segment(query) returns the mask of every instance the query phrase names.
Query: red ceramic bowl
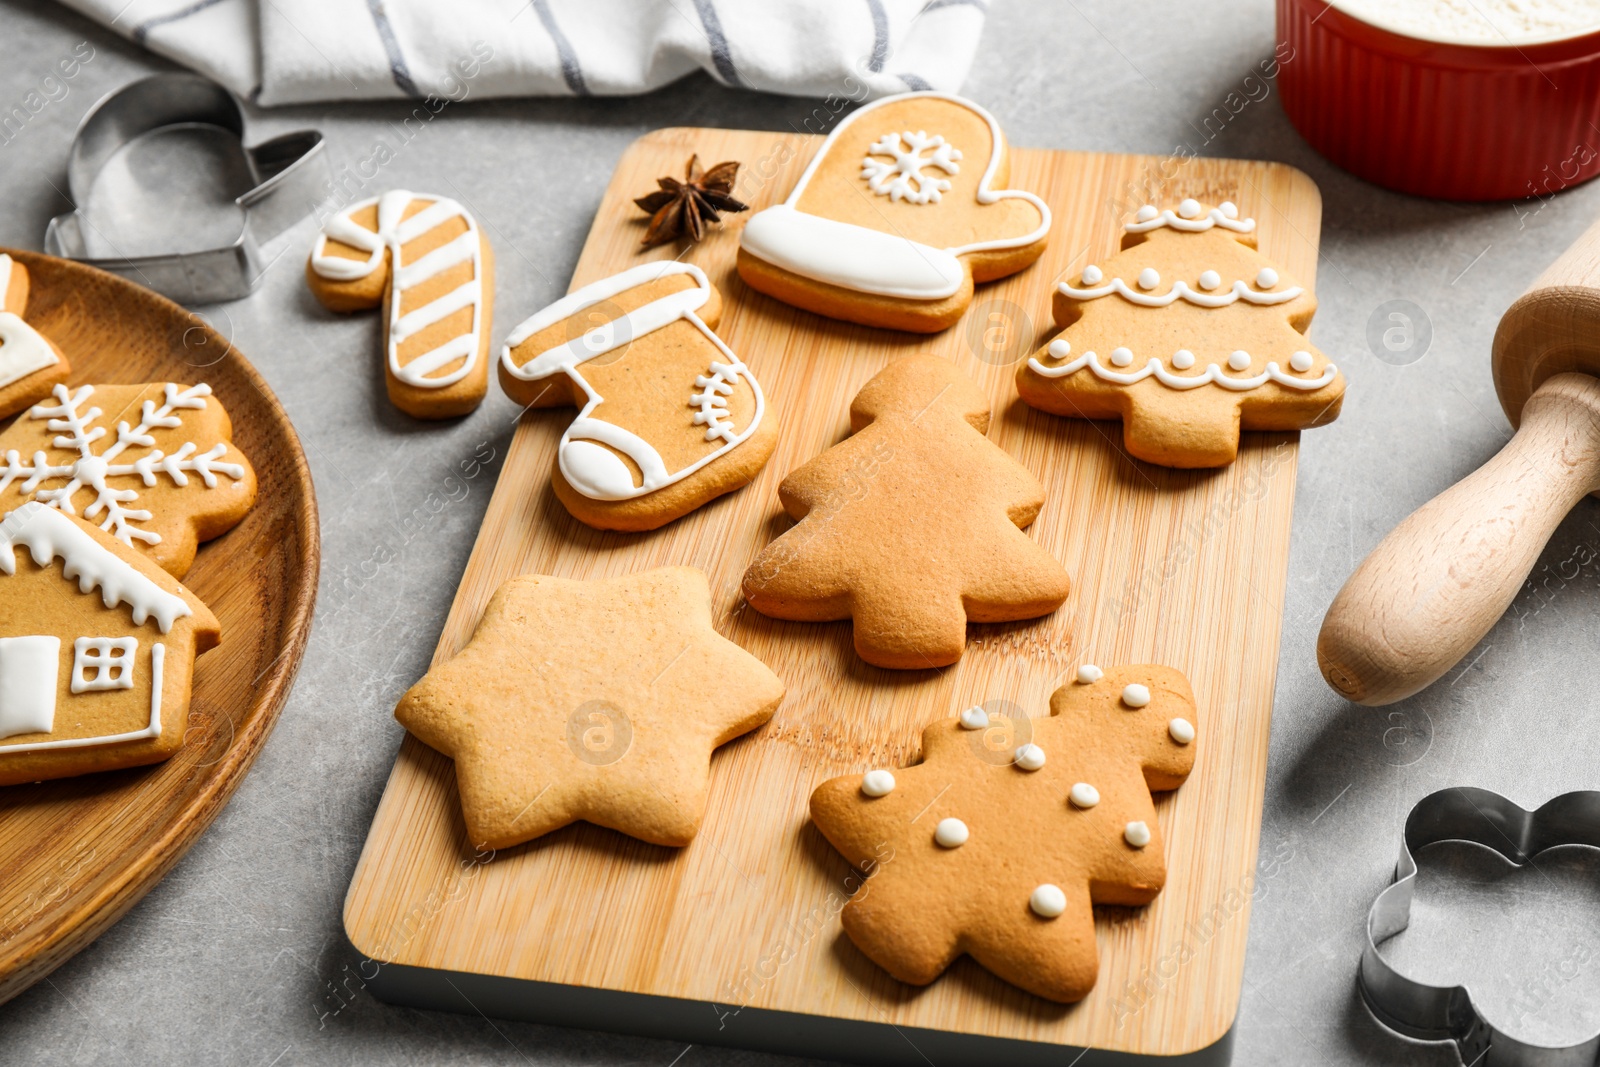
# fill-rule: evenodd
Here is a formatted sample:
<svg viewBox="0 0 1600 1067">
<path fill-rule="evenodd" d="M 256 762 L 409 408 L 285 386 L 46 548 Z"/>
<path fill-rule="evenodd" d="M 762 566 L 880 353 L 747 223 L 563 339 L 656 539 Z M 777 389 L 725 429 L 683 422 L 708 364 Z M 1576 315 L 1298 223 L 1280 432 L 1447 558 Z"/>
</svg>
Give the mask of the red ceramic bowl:
<svg viewBox="0 0 1600 1067">
<path fill-rule="evenodd" d="M 1497 46 L 1432 40 L 1391 31 L 1361 20 L 1322 0 L 1277 0 L 1277 27 L 1280 89 L 1287 116 L 1312 145 L 1334 163 L 1369 181 L 1409 194 L 1456 200 L 1501 200 L 1547 196 L 1600 174 L 1600 32 Z"/>
</svg>

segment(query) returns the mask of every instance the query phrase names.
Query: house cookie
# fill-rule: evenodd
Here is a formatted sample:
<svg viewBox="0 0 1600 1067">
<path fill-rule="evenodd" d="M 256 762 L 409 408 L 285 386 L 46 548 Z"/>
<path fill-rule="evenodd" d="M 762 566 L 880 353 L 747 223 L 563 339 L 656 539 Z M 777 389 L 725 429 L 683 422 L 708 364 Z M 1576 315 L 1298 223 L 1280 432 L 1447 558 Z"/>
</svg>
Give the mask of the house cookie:
<svg viewBox="0 0 1600 1067">
<path fill-rule="evenodd" d="M 204 603 L 147 557 L 84 521 L 36 501 L 20 505 L 0 520 L 0 786 L 144 765 L 167 759 L 182 746 L 186 730 L 194 658 L 218 644 L 219 623 Z"/>
<path fill-rule="evenodd" d="M 30 285 L 28 269 L 5 254 L 0 252 L 0 419 L 7 418 L 49 395 L 55 386 L 65 382 L 70 372 L 70 364 L 58 348 L 23 319 L 27 304 Z"/>
<path fill-rule="evenodd" d="M 777 421 L 754 374 L 713 331 L 721 316 L 721 296 L 698 266 L 675 261 L 652 261 L 579 289 L 527 319 L 513 330 L 502 353 L 498 377 L 507 395 L 526 407 L 577 406 L 580 412 L 561 437 L 552 481 L 556 496 L 574 517 L 596 528 L 633 531 L 654 529 L 752 481 L 776 447 Z"/>
<path fill-rule="evenodd" d="M 751 287 L 797 307 L 851 322 L 917 332 L 937 332 L 955 324 L 970 303 L 974 284 L 1004 277 L 1030 266 L 1044 250 L 1051 219 L 1049 208 L 1034 193 L 1005 188 L 1010 168 L 1005 140 L 994 117 L 973 102 L 940 92 L 915 92 L 878 100 L 851 113 L 828 136 L 787 199 L 752 216 L 742 229 L 737 265 L 741 277 Z"/>
<path fill-rule="evenodd" d="M 1040 481 L 985 436 L 991 418 L 987 397 L 947 359 L 917 355 L 892 364 L 867 383 L 850 406 L 852 436 L 788 475 L 778 489 L 783 508 L 798 523 L 760 552 L 743 577 L 743 592 L 750 606 L 770 617 L 800 621 L 853 619 L 855 651 L 867 662 L 884 668 L 911 669 L 945 666 L 961 658 L 968 623 L 1023 620 L 1051 613 L 1064 602 L 1071 584 L 1062 565 L 1021 531 L 1037 517 L 1045 497 Z"/>
<path fill-rule="evenodd" d="M 1151 903 L 1166 882 L 1162 837 L 1150 792 L 1177 789 L 1194 767 L 1197 717 L 1190 684 L 1178 670 L 1149 664 L 1102 671 L 1085 665 L 1078 678 L 1052 695 L 1050 717 L 1030 720 L 1032 741 L 1016 750 L 1012 761 L 996 760 L 983 742 L 992 722 L 980 707 L 925 728 L 920 764 L 831 779 L 815 789 L 809 806 L 816 826 L 838 851 L 870 878 L 841 912 L 843 929 L 861 951 L 902 982 L 928 985 L 964 952 L 1005 980 L 1044 998 L 1067 1003 L 1083 999 L 1095 984 L 1098 962 L 1092 904 L 1135 906 Z"/>
<path fill-rule="evenodd" d="M 1336 367 L 1304 337 L 1316 308 L 1315 296 L 1255 251 L 1254 219 L 1242 219 L 1231 202 L 1211 208 L 1186 198 L 1173 211 L 1146 205 L 1125 228 L 1121 251 L 1057 287 L 1053 318 L 1064 331 L 1017 371 L 1018 392 L 1027 404 L 1056 414 L 1089 419 L 1122 419 L 1127 452 L 1143 460 L 1172 467 L 1195 468 L 1226 465 L 1236 458 L 1241 430 L 1294 431 L 1330 422 L 1338 416 L 1346 384 Z"/>
<path fill-rule="evenodd" d="M 470 213 L 453 199 L 396 189 L 352 205 L 330 218 L 317 239 L 305 271 L 310 289 L 328 309 L 343 312 L 384 307 L 385 379 L 390 400 L 400 410 L 420 419 L 445 419 L 474 411 L 486 395 L 493 293 L 493 256 L 491 246 Z"/>
<path fill-rule="evenodd" d="M 125 545 L 142 552 L 175 577 L 182 578 L 192 564 L 198 543 L 221 536 L 242 519 L 256 500 L 257 481 L 250 463 L 231 441 L 232 422 L 207 385 L 154 384 L 55 386 L 52 401 L 36 405 L 0 435 L 0 510 L 34 499 L 93 522 Z"/>
<path fill-rule="evenodd" d="M 494 595 L 468 644 L 458 655 L 435 667 L 403 696 L 394 715 L 416 737 L 454 760 L 468 838 L 479 848 L 508 848 L 582 819 L 658 845 L 685 846 L 696 834 L 706 806 L 713 749 L 766 723 L 781 702 L 785 689 L 773 671 L 713 629 L 710 589 L 702 571 L 680 566 L 589 582 L 531 575 L 510 579 Z"/>
</svg>

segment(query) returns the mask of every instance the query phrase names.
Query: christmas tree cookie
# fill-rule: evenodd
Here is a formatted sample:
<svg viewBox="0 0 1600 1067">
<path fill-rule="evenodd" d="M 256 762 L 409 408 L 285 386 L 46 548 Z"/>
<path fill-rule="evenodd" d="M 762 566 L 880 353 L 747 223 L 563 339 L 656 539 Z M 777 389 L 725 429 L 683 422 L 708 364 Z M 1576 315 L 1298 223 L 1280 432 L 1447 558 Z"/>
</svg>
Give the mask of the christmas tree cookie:
<svg viewBox="0 0 1600 1067">
<path fill-rule="evenodd" d="M 1227 465 L 1237 456 L 1240 430 L 1294 431 L 1331 422 L 1338 415 L 1346 384 L 1335 366 L 1303 336 L 1317 307 L 1314 295 L 1255 251 L 1254 219 L 1242 219 L 1232 202 L 1210 208 L 1186 198 L 1172 211 L 1145 205 L 1126 226 L 1121 250 L 1101 264 L 1087 266 L 1080 276 L 1057 286 L 1053 318 L 1064 331 L 1018 370 L 1017 389 L 1025 403 L 1056 414 L 1091 419 L 1122 419 L 1126 449 L 1140 459 L 1173 467 L 1196 468 Z"/>
<path fill-rule="evenodd" d="M 990 416 L 987 397 L 946 359 L 917 355 L 892 364 L 867 383 L 850 406 L 852 436 L 788 475 L 779 488 L 780 501 L 797 524 L 766 547 L 747 570 L 742 587 L 749 605 L 769 617 L 801 621 L 853 619 L 855 651 L 878 667 L 905 669 L 941 667 L 957 661 L 965 648 L 966 624 L 1030 619 L 1053 612 L 1067 598 L 1070 582 L 1062 565 L 1023 532 L 1043 507 L 1044 489 L 1034 476 L 986 437 Z"/>
<path fill-rule="evenodd" d="M 1052 695 L 1050 717 L 1031 720 L 1031 742 L 1017 749 L 1011 762 L 996 761 L 982 739 L 992 722 L 982 707 L 925 728 L 919 765 L 832 779 L 815 789 L 810 803 L 813 820 L 829 842 L 870 879 L 841 912 L 843 929 L 862 952 L 903 982 L 929 984 L 964 952 L 1002 978 L 1044 998 L 1068 1003 L 1083 999 L 1095 984 L 1098 962 L 1092 904 L 1139 906 L 1155 900 L 1166 880 L 1162 838 L 1151 793 L 1180 787 L 1194 766 L 1197 718 L 1191 687 L 1181 672 L 1158 665 L 1131 666 L 1105 671 L 1085 664 L 1074 681 Z"/>
</svg>

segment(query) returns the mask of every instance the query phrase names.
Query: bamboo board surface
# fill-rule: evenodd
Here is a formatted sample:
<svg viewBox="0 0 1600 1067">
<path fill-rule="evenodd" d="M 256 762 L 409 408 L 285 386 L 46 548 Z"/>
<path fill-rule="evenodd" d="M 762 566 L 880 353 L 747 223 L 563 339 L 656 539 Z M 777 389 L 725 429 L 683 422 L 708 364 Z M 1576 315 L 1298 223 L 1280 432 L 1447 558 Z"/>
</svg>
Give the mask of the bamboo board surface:
<svg viewBox="0 0 1600 1067">
<path fill-rule="evenodd" d="M 1040 193 L 1056 216 L 1048 250 L 1030 270 L 980 289 L 961 324 L 927 338 L 841 324 L 790 308 L 745 288 L 733 270 L 739 215 L 683 257 L 703 267 L 728 300 L 719 334 L 753 368 L 782 422 L 777 452 L 756 482 L 655 533 L 595 532 L 570 518 L 548 487 L 557 444 L 573 410 L 533 411 L 522 418 L 436 653 L 436 663 L 462 648 L 496 586 L 521 572 L 590 579 L 669 564 L 694 564 L 709 575 L 720 631 L 769 664 L 789 688 L 771 723 L 717 751 L 704 827 L 690 847 L 674 851 L 582 823 L 487 859 L 466 841 L 451 761 L 406 736 L 347 896 L 344 924 L 353 944 L 374 961 L 711 1002 L 979 1035 L 1166 1055 L 1208 1047 L 1231 1028 L 1241 985 L 1263 794 L 1295 479 L 1297 434 L 1246 434 L 1238 462 L 1220 471 L 1175 471 L 1134 462 L 1120 450 L 1120 426 L 1059 418 L 1030 410 L 1015 397 L 1014 366 L 1054 332 L 1049 310 L 1055 282 L 1116 250 L 1125 217 L 1147 200 L 1230 199 L 1257 222 L 1261 250 L 1310 286 L 1316 269 L 1321 197 L 1307 176 L 1282 164 L 1015 150 L 1010 185 Z M 1097 908 L 1100 976 L 1093 994 L 1076 1007 L 1053 1004 L 1019 991 L 964 958 L 926 989 L 899 984 L 855 949 L 838 925 L 849 869 L 807 819 L 808 795 L 825 778 L 913 761 L 924 725 L 975 703 L 1008 699 L 1032 715 L 1048 714 L 1048 696 L 1081 664 L 1166 663 L 1187 672 L 1197 694 L 1203 746 L 1189 782 L 1157 804 L 1170 872 L 1165 892 L 1147 909 Z M 1042 479 L 1048 498 L 1031 535 L 1064 562 L 1075 584 L 1066 606 L 1042 621 L 970 627 L 965 657 L 947 670 L 902 672 L 871 669 L 853 654 L 849 624 L 782 623 L 745 607 L 738 582 L 755 553 L 789 524 L 776 499 L 781 478 L 846 435 L 850 398 L 892 359 L 926 350 L 952 359 L 990 392 L 996 415 L 989 436 Z M 703 162 L 744 160 L 738 195 L 757 210 L 783 198 L 821 139 L 800 135 L 680 128 L 645 135 L 620 159 L 575 272 L 573 288 L 638 263 L 643 220 L 630 201 L 697 152 Z M 497 338 L 537 308 L 505 298 Z"/>
</svg>

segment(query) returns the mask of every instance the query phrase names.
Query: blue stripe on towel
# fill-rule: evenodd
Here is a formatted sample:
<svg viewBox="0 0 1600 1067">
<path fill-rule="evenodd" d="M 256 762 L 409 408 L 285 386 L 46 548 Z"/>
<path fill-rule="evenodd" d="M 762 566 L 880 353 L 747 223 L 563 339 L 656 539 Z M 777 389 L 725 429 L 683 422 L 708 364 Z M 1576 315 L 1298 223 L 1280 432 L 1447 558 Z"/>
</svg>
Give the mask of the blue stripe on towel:
<svg viewBox="0 0 1600 1067">
<path fill-rule="evenodd" d="M 422 96 L 410 73 L 409 68 L 384 8 L 384 0 L 366 0 L 377 32 L 387 54 L 392 78 L 402 93 L 414 99 Z"/>
<path fill-rule="evenodd" d="M 540 20 L 555 46 L 561 66 L 563 77 L 568 87 L 575 95 L 584 96 L 590 95 L 577 55 L 569 40 L 556 22 L 547 0 L 532 0 L 532 4 Z"/>
<path fill-rule="evenodd" d="M 720 19 L 711 0 L 695 0 L 695 5 L 707 39 L 713 64 L 724 83 L 731 86 L 748 87 L 738 73 L 733 62 L 729 45 L 720 23 Z"/>
</svg>

